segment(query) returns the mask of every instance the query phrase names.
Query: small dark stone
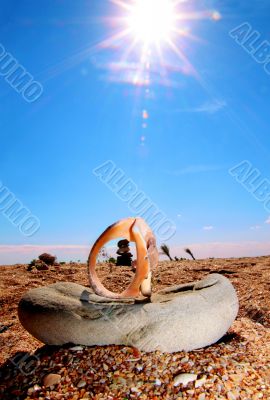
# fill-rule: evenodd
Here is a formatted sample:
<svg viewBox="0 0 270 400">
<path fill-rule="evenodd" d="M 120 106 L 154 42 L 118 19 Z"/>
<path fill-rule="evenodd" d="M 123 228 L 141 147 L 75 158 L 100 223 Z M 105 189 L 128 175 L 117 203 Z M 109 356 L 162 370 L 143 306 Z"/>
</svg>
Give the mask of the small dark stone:
<svg viewBox="0 0 270 400">
<path fill-rule="evenodd" d="M 12 325 L 12 324 L 8 325 L 0 325 L 0 333 L 3 333 L 9 329 Z"/>
<path fill-rule="evenodd" d="M 37 261 L 35 265 L 36 269 L 40 271 L 49 270 L 49 268 L 47 264 L 45 262 L 41 261 Z"/>
<path fill-rule="evenodd" d="M 119 266 L 131 266 L 132 264 L 132 255 L 131 253 L 127 253 L 117 257 L 117 260 L 116 265 Z"/>
<path fill-rule="evenodd" d="M 117 254 L 119 255 L 117 258 L 116 265 L 119 266 L 132 266 L 132 259 L 133 255 L 130 253 L 129 242 L 129 241 L 125 239 L 126 240 L 120 240 L 118 243 L 118 249 Z"/>
</svg>

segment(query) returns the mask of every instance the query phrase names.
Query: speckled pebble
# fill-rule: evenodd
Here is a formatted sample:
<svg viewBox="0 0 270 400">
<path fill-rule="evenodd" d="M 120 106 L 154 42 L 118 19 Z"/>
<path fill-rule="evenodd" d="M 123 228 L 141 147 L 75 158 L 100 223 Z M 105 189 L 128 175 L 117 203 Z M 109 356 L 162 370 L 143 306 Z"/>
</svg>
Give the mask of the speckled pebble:
<svg viewBox="0 0 270 400">
<path fill-rule="evenodd" d="M 61 381 L 61 375 L 57 374 L 49 374 L 45 376 L 43 380 L 43 384 L 46 388 L 47 387 L 53 386 L 57 384 Z"/>
<path fill-rule="evenodd" d="M 184 373 L 176 376 L 173 381 L 175 387 L 179 386 L 181 384 L 185 386 L 189 383 L 195 381 L 197 379 L 197 375 L 195 374 Z"/>
</svg>

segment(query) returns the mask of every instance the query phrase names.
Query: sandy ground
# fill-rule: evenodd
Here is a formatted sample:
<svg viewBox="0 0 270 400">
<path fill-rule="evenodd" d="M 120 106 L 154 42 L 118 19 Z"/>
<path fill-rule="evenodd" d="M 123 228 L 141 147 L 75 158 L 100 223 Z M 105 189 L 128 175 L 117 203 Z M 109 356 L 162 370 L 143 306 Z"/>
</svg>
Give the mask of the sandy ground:
<svg viewBox="0 0 270 400">
<path fill-rule="evenodd" d="M 22 328 L 17 317 L 17 306 L 21 296 L 28 289 L 60 281 L 70 281 L 89 286 L 85 264 L 76 264 L 53 267 L 48 271 L 27 271 L 25 265 L 1 266 L 0 299 L 0 399 L 129 399 L 230 399 L 270 399 L 270 256 L 258 258 L 222 259 L 170 262 L 160 262 L 158 268 L 153 274 L 153 287 L 155 291 L 168 286 L 201 279 L 211 272 L 219 272 L 228 277 L 236 288 L 240 302 L 240 311 L 236 321 L 226 336 L 218 343 L 207 348 L 187 353 L 162 354 L 158 352 L 146 354 L 130 347 L 118 346 L 96 347 L 78 347 L 66 346 L 59 348 L 45 346 L 35 339 Z M 104 285 L 115 292 L 125 288 L 133 275 L 129 268 L 114 267 L 111 274 L 107 265 L 98 266 L 99 275 Z M 190 373 L 197 379 L 185 385 L 174 386 L 175 377 L 183 373 Z M 57 374 L 59 382 L 49 387 L 44 387 L 44 377 L 51 373 Z"/>
</svg>

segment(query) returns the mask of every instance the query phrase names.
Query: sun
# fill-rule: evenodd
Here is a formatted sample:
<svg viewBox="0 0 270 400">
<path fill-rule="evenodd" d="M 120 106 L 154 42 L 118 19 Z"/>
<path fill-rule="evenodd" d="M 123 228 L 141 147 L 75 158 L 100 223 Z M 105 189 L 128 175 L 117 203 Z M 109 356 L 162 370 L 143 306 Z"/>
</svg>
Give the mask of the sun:
<svg viewBox="0 0 270 400">
<path fill-rule="evenodd" d="M 172 32 L 175 28 L 176 13 L 174 3 L 170 0 L 135 0 L 129 10 L 129 14 L 127 17 L 127 24 L 129 31 L 134 37 L 136 41 L 140 41 L 145 45 L 150 45 L 154 43 L 159 44 L 164 41 L 168 41 L 171 37 Z"/>
<path fill-rule="evenodd" d="M 117 57 L 115 61 L 106 63 L 112 81 L 130 83 L 137 86 L 149 86 L 153 81 L 163 85 L 175 85 L 174 81 L 169 78 L 170 71 L 173 75 L 178 71 L 182 74 L 192 76 L 201 81 L 200 75 L 188 56 L 189 42 L 194 41 L 204 44 L 203 38 L 197 36 L 192 33 L 192 27 L 198 20 L 207 19 L 217 21 L 221 19 L 221 14 L 217 11 L 209 10 L 191 3 L 187 0 L 109 0 L 115 7 L 113 13 L 104 19 L 112 29 L 111 35 L 107 37 L 96 45 L 97 51 L 108 49 L 109 57 L 114 52 Z"/>
</svg>

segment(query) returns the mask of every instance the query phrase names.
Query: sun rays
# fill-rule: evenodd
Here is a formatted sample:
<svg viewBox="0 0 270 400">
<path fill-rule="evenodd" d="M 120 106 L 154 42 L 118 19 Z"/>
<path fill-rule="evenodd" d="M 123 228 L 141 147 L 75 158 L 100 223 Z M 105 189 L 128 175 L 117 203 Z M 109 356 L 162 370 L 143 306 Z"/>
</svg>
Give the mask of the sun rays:
<svg viewBox="0 0 270 400">
<path fill-rule="evenodd" d="M 123 73 L 121 77 L 114 76 L 114 79 L 138 86 L 149 86 L 152 79 L 166 86 L 170 86 L 169 72 L 177 69 L 183 73 L 199 79 L 199 75 L 195 67 L 189 59 L 186 51 L 192 41 L 203 42 L 201 38 L 191 33 L 190 23 L 202 19 L 210 19 L 217 22 L 221 17 L 217 11 L 195 10 L 188 0 L 109 0 L 115 7 L 114 14 L 105 19 L 116 29 L 110 36 L 98 44 L 98 49 L 117 50 L 117 61 L 114 65 L 118 64 Z M 159 77 L 155 74 L 159 69 Z"/>
</svg>

